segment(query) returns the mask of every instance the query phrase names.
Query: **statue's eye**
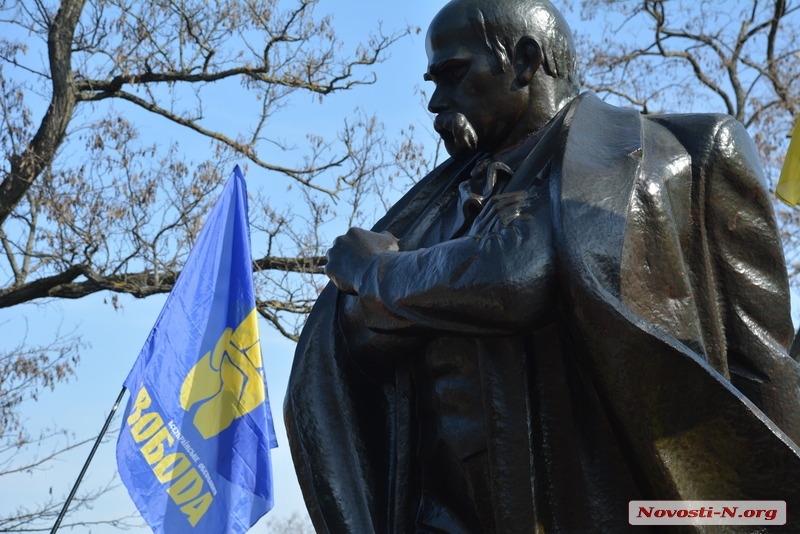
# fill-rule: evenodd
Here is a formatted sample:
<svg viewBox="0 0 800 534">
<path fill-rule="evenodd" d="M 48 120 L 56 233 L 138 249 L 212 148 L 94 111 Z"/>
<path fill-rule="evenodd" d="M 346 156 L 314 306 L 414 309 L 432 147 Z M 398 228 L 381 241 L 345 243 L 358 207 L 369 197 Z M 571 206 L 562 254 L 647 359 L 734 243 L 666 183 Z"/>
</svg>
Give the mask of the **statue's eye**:
<svg viewBox="0 0 800 534">
<path fill-rule="evenodd" d="M 450 61 L 441 66 L 440 71 L 436 73 L 437 83 L 457 83 L 463 79 L 469 69 L 469 61 Z"/>
<path fill-rule="evenodd" d="M 462 80 L 469 70 L 470 63 L 468 60 L 454 59 L 438 65 L 432 68 L 424 76 L 425 81 L 431 81 L 438 85 L 442 83 L 447 84 L 457 83 Z"/>
<path fill-rule="evenodd" d="M 452 82 L 457 82 L 461 80 L 465 76 L 467 72 L 469 67 L 467 63 L 460 63 L 448 67 L 442 77 Z"/>
</svg>

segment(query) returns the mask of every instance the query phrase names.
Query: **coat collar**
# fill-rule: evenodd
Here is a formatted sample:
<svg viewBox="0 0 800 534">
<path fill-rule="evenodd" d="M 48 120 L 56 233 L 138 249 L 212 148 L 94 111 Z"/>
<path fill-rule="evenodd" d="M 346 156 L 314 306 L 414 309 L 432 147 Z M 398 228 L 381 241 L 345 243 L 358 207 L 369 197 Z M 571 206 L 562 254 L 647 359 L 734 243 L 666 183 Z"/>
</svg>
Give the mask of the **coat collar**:
<svg viewBox="0 0 800 534">
<path fill-rule="evenodd" d="M 603 102 L 592 93 L 584 93 L 576 99 L 565 122 L 566 136 L 559 180 L 551 180 L 551 194 L 554 200 L 553 222 L 560 259 L 569 270 L 592 278 L 591 285 L 618 298 L 620 294 L 619 268 L 621 263 L 630 197 L 640 172 L 642 153 L 642 127 L 640 115 L 637 111 L 613 107 Z"/>
</svg>

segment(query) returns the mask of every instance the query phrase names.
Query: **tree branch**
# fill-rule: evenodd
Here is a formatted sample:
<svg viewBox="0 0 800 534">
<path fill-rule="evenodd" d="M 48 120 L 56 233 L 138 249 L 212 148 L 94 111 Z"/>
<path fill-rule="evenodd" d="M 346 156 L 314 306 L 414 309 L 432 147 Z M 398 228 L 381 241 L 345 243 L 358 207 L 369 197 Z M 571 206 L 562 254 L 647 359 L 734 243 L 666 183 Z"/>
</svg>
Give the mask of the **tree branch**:
<svg viewBox="0 0 800 534">
<path fill-rule="evenodd" d="M 58 148 L 63 141 L 76 103 L 71 66 L 71 56 L 73 36 L 79 18 L 84 6 L 85 0 L 63 0 L 60 8 L 54 19 L 48 35 L 48 52 L 53 93 L 48 109 L 37 132 L 22 154 L 14 154 L 9 157 L 10 170 L 0 185 L 0 225 L 2 225 L 42 171 L 50 164 Z"/>
<path fill-rule="evenodd" d="M 347 155 L 339 159 L 306 170 L 289 168 L 271 164 L 259 158 L 250 146 L 244 145 L 218 132 L 207 129 L 201 126 L 195 121 L 187 119 L 153 103 L 127 92 L 117 91 L 113 93 L 102 92 L 89 95 L 81 95 L 81 100 L 90 101 L 101 100 L 112 97 L 128 101 L 148 111 L 162 116 L 180 125 L 188 128 L 200 134 L 220 142 L 246 157 L 256 164 L 265 169 L 281 173 L 294 179 L 307 187 L 335 197 L 338 191 L 324 188 L 312 183 L 310 179 L 302 175 L 315 174 L 341 165 L 348 157 Z"/>
<path fill-rule="evenodd" d="M 162 272 L 157 275 L 150 272 L 141 272 L 106 276 L 95 273 L 85 265 L 75 265 L 61 273 L 24 284 L 13 286 L 0 292 L 0 308 L 10 307 L 21 303 L 43 298 L 61 298 L 74 299 L 81 298 L 100 291 L 128 294 L 138 298 L 170 292 L 180 272 Z M 253 271 L 275 270 L 290 273 L 322 274 L 322 268 L 327 258 L 317 256 L 307 257 L 275 257 L 269 256 L 253 261 Z M 74 281 L 82 275 L 87 280 Z"/>
</svg>

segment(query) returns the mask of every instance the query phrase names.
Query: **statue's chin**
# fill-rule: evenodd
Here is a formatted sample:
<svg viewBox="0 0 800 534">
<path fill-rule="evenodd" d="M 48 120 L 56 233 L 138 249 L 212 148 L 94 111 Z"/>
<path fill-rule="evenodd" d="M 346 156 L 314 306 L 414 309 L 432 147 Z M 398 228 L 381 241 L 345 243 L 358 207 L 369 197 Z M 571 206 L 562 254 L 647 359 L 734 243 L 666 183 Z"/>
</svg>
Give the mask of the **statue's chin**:
<svg viewBox="0 0 800 534">
<path fill-rule="evenodd" d="M 457 146 L 453 141 L 444 140 L 445 149 L 450 156 L 454 158 L 464 158 L 468 157 L 476 152 L 476 150 L 467 147 Z"/>
</svg>

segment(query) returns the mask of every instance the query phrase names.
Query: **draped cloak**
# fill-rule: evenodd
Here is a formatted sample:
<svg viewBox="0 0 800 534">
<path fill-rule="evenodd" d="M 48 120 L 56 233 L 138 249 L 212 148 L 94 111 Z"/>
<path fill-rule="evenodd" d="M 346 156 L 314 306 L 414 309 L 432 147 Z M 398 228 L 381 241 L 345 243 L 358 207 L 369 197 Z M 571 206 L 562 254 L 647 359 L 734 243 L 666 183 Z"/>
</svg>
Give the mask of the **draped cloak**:
<svg viewBox="0 0 800 534">
<path fill-rule="evenodd" d="M 544 171 L 547 190 L 558 304 L 551 319 L 504 334 L 476 331 L 496 528 L 498 532 L 617 532 L 628 528 L 627 500 L 786 500 L 789 532 L 800 522 L 800 365 L 785 352 L 792 335 L 787 275 L 775 221 L 754 145 L 740 124 L 727 115 L 645 115 L 607 105 L 586 92 L 573 102 L 559 132 L 554 164 L 543 171 L 523 162 L 510 183 L 523 189 Z M 285 402 L 286 425 L 300 485 L 315 528 L 321 532 L 413 532 L 418 471 L 415 461 L 414 388 L 401 358 L 387 367 L 352 357 L 338 318 L 343 297 L 331 283 L 320 296 L 300 337 Z M 427 218 L 435 218 L 441 197 L 457 188 L 471 162 L 449 159 L 420 181 L 372 229 L 394 233 L 403 249 L 407 234 Z M 416 325 L 432 334 L 437 325 Z M 385 302 L 400 317 L 403 308 Z M 413 325 L 413 313 L 401 318 Z M 402 338 L 402 330 L 385 334 Z"/>
</svg>

